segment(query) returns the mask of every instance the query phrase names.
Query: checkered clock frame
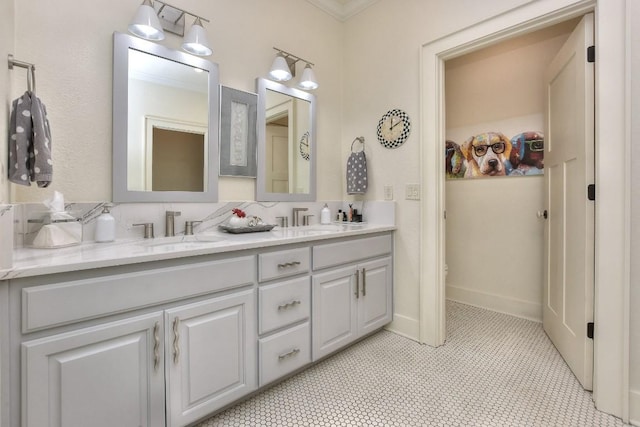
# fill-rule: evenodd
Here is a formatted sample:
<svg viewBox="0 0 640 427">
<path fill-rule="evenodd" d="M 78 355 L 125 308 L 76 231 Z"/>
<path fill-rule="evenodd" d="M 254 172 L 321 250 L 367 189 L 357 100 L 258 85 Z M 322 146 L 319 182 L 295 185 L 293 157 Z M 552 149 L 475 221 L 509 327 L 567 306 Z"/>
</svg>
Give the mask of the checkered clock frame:
<svg viewBox="0 0 640 427">
<path fill-rule="evenodd" d="M 377 136 L 379 141 L 385 148 L 392 149 L 398 148 L 400 146 L 406 141 L 410 133 L 411 127 L 410 119 L 408 115 L 403 111 L 399 109 L 392 109 L 382 116 L 378 124 L 377 129 Z M 392 117 L 392 116 L 397 117 L 401 119 L 404 125 L 403 131 L 397 139 L 390 141 L 384 138 L 382 134 L 382 127 L 387 118 Z"/>
</svg>

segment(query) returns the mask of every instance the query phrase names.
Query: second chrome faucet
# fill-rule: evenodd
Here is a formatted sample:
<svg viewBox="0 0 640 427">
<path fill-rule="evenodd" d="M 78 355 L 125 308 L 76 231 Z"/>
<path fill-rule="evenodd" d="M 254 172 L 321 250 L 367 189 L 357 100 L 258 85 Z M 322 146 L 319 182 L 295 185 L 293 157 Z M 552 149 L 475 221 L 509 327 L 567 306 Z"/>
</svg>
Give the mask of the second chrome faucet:
<svg viewBox="0 0 640 427">
<path fill-rule="evenodd" d="M 171 237 L 175 236 L 175 217 L 180 216 L 182 212 L 176 211 L 166 211 L 165 226 L 165 236 L 167 237 Z"/>
</svg>

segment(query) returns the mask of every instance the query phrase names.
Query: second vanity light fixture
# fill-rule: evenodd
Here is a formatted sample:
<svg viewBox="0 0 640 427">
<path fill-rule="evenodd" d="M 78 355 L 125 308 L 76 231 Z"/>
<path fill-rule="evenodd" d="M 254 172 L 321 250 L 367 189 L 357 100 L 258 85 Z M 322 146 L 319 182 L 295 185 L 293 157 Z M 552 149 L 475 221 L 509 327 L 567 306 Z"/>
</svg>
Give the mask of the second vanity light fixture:
<svg viewBox="0 0 640 427">
<path fill-rule="evenodd" d="M 128 28 L 129 32 L 137 36 L 148 40 L 157 41 L 165 39 L 164 30 L 165 29 L 179 35 L 184 35 L 184 27 L 185 15 L 189 15 L 195 18 L 194 23 L 184 37 L 182 45 L 182 49 L 189 53 L 200 56 L 208 56 L 212 54 L 212 50 L 209 43 L 206 31 L 202 25 L 202 21 L 209 22 L 209 20 L 159 0 L 154 1 L 161 5 L 157 11 L 154 7 L 154 3 L 150 0 L 144 0 L 138 9 Z M 171 28 L 165 27 L 164 29 L 158 17 L 159 15 L 165 20 L 171 16 L 171 21 L 167 24 Z"/>
<path fill-rule="evenodd" d="M 298 85 L 301 89 L 310 90 L 318 89 L 318 84 L 314 73 L 312 67 L 314 64 L 306 60 L 296 56 L 276 47 L 273 48 L 278 52 L 269 73 L 269 76 L 276 81 L 287 81 L 295 76 L 295 64 L 299 61 L 305 62 L 306 64 L 299 82 Z"/>
</svg>

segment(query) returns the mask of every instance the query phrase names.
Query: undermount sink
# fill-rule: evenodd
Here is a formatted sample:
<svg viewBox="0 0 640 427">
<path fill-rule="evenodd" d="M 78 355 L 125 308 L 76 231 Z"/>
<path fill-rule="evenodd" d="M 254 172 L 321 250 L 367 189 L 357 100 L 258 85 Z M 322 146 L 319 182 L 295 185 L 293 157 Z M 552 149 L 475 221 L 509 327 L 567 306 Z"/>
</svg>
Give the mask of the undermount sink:
<svg viewBox="0 0 640 427">
<path fill-rule="evenodd" d="M 342 225 L 336 225 L 330 224 L 332 225 L 323 225 L 305 226 L 293 228 L 291 229 L 293 230 L 301 232 L 312 235 L 315 234 L 319 234 L 332 233 L 345 230 Z"/>
<path fill-rule="evenodd" d="M 146 247 L 163 247 L 182 248 L 184 249 L 201 247 L 206 244 L 210 244 L 224 240 L 224 238 L 216 236 L 211 236 L 196 235 L 192 236 L 180 236 L 160 238 L 145 242 L 139 244 Z"/>
</svg>

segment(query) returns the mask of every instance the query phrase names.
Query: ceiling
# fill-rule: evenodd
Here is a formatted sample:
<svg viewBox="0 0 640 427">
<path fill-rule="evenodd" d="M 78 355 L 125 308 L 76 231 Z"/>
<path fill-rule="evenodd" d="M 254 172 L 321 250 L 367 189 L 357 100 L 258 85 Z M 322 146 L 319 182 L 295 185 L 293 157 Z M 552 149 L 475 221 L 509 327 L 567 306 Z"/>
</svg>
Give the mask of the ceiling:
<svg viewBox="0 0 640 427">
<path fill-rule="evenodd" d="M 379 0 L 306 0 L 342 22 L 345 21 L 368 7 Z"/>
</svg>

